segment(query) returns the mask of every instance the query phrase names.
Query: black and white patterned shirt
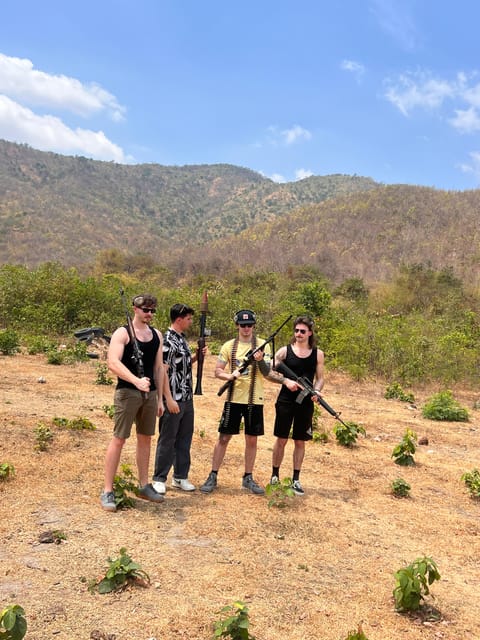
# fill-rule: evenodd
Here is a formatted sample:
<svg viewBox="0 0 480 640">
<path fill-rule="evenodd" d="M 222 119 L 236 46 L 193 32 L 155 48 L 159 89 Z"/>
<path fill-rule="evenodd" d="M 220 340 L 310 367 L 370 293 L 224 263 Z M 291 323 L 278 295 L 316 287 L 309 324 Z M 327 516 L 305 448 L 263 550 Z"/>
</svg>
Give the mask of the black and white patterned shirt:
<svg viewBox="0 0 480 640">
<path fill-rule="evenodd" d="M 167 375 L 169 380 L 171 393 L 174 400 L 184 402 L 193 399 L 192 366 L 192 356 L 187 342 L 183 334 L 181 334 L 170 328 L 164 333 L 163 356 L 163 361 L 168 367 Z"/>
</svg>

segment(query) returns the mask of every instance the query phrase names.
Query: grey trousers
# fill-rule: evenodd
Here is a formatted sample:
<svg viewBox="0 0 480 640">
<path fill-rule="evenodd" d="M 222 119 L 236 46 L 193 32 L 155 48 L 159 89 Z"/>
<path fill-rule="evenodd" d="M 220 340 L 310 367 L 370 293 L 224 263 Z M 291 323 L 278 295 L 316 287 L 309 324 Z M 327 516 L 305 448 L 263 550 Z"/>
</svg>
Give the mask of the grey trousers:
<svg viewBox="0 0 480 640">
<path fill-rule="evenodd" d="M 191 461 L 190 451 L 194 428 L 194 410 L 193 399 L 185 402 L 177 402 L 181 411 L 177 414 L 172 414 L 166 409 L 159 421 L 159 435 L 156 448 L 154 473 L 153 480 L 165 482 L 173 465 L 174 479 L 188 479 Z"/>
</svg>

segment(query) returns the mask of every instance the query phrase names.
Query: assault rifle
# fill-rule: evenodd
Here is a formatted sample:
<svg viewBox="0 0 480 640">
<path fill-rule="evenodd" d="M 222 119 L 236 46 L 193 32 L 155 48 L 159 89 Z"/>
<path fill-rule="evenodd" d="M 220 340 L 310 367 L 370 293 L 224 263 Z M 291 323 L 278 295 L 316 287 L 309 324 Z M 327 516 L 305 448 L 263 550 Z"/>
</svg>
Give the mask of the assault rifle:
<svg viewBox="0 0 480 640">
<path fill-rule="evenodd" d="M 194 395 L 202 395 L 202 380 L 204 360 L 204 355 L 203 351 L 205 347 L 206 343 L 205 337 L 210 334 L 206 327 L 206 318 L 208 311 L 208 298 L 207 291 L 204 291 L 202 298 L 200 309 L 201 310 L 200 323 L 200 335 L 197 344 L 198 344 L 197 353 L 197 372 L 196 385 Z"/>
<path fill-rule="evenodd" d="M 237 369 L 242 374 L 254 360 L 254 355 L 259 352 L 264 350 L 266 345 L 271 342 L 273 343 L 275 337 L 283 327 L 293 316 L 291 314 L 263 343 L 254 349 L 248 351 L 241 364 Z M 229 388 L 233 386 L 235 380 L 228 380 L 219 390 L 216 395 L 220 396 Z"/>
<path fill-rule="evenodd" d="M 125 301 L 124 291 L 121 287 L 120 292 L 122 302 L 126 316 L 127 324 L 126 326 L 130 341 L 132 345 L 132 358 L 131 358 L 135 365 L 137 376 L 142 379 L 145 376 L 143 360 L 143 354 L 139 347 L 132 320 Z M 144 399 L 148 399 L 148 393 L 144 392 L 141 392 Z"/>
<path fill-rule="evenodd" d="M 342 424 L 348 428 L 348 426 L 340 417 L 340 413 L 335 411 L 323 398 L 318 390 L 316 390 L 308 378 L 299 376 L 292 371 L 284 362 L 280 361 L 275 367 L 275 371 L 281 373 L 286 377 L 293 380 L 299 384 L 302 389 L 296 397 L 296 402 L 300 404 L 306 396 L 316 397 L 319 403 L 325 410 Z"/>
</svg>

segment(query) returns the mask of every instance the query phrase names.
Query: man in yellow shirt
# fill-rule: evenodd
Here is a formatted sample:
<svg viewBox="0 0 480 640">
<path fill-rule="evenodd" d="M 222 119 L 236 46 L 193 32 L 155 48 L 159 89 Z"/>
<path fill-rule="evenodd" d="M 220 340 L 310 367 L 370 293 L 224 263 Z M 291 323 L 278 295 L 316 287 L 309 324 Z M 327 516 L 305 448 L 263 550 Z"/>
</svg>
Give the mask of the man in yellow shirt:
<svg viewBox="0 0 480 640">
<path fill-rule="evenodd" d="M 232 436 L 239 434 L 242 417 L 244 423 L 245 445 L 245 471 L 242 481 L 242 488 L 258 495 L 264 494 L 264 490 L 252 477 L 257 449 L 257 437 L 264 434 L 263 402 L 263 377 L 269 374 L 271 353 L 269 344 L 254 354 L 254 361 L 241 372 L 240 369 L 245 360 L 258 346 L 262 345 L 264 341 L 255 335 L 256 316 L 254 312 L 248 309 L 242 309 L 235 314 L 234 319 L 238 332 L 237 337 L 228 341 L 222 347 L 215 367 L 215 376 L 224 381 L 231 381 L 219 426 L 219 437 L 215 445 L 212 462 L 212 469 L 207 479 L 200 489 L 203 493 L 211 493 L 217 486 L 217 475 Z"/>
</svg>

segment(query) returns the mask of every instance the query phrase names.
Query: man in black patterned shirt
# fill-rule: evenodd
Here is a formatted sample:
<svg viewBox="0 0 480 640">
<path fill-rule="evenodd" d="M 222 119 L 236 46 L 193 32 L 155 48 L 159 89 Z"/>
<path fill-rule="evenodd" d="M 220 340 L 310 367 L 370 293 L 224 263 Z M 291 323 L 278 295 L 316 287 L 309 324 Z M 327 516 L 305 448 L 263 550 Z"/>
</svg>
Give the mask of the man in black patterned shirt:
<svg viewBox="0 0 480 640">
<path fill-rule="evenodd" d="M 163 361 L 166 369 L 164 378 L 163 393 L 165 404 L 165 411 L 159 422 L 159 437 L 157 442 L 153 480 L 153 487 L 159 494 L 165 494 L 168 474 L 173 465 L 172 487 L 191 492 L 196 488 L 188 479 L 191 461 L 190 451 L 194 427 L 194 417 L 192 371 L 192 363 L 196 361 L 198 354 L 191 354 L 189 346 L 185 338 L 185 332 L 191 327 L 194 310 L 185 304 L 174 304 L 170 310 L 171 325 L 164 334 L 163 353 Z"/>
</svg>

